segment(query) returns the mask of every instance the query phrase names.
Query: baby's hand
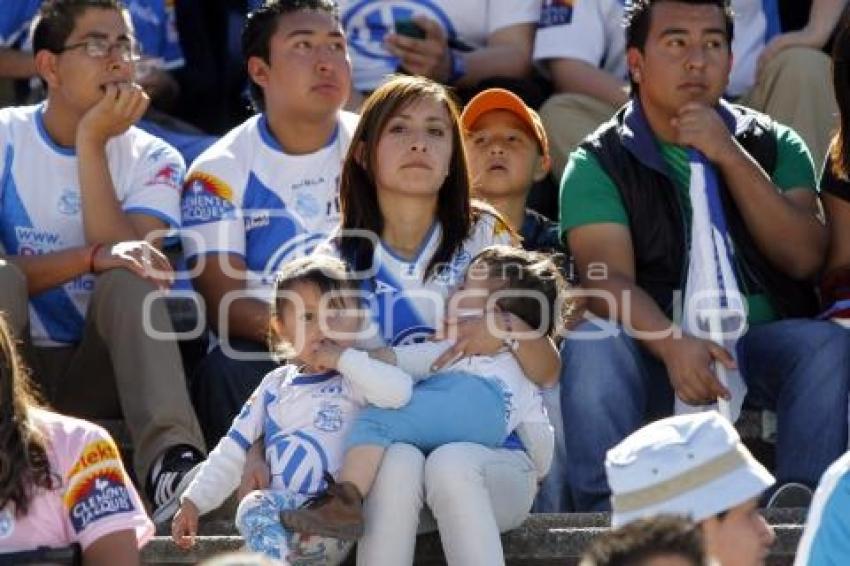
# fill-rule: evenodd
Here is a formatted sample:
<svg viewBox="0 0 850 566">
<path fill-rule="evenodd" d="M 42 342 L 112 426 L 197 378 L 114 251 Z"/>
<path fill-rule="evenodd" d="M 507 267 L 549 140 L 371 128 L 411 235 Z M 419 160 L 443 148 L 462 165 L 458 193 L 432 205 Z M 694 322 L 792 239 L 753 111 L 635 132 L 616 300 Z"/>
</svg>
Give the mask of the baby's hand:
<svg viewBox="0 0 850 566">
<path fill-rule="evenodd" d="M 315 368 L 322 370 L 336 369 L 339 362 L 339 359 L 345 349 L 331 340 L 323 339 L 313 346 L 306 360 Z"/>
<path fill-rule="evenodd" d="M 194 546 L 197 532 L 199 511 L 195 505 L 188 499 L 184 499 L 179 509 L 172 520 L 172 538 L 176 545 L 183 549 L 188 549 Z"/>
</svg>

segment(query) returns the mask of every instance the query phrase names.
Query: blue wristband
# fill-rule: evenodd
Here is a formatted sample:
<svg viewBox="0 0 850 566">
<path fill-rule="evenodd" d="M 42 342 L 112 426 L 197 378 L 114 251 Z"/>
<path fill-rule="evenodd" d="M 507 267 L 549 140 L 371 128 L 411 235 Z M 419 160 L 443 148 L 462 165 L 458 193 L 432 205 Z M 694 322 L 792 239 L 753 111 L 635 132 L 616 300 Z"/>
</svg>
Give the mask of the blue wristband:
<svg viewBox="0 0 850 566">
<path fill-rule="evenodd" d="M 455 83 L 466 74 L 466 64 L 462 53 L 456 50 L 450 50 L 451 63 L 450 74 L 448 80 L 448 84 L 453 84 Z"/>
</svg>

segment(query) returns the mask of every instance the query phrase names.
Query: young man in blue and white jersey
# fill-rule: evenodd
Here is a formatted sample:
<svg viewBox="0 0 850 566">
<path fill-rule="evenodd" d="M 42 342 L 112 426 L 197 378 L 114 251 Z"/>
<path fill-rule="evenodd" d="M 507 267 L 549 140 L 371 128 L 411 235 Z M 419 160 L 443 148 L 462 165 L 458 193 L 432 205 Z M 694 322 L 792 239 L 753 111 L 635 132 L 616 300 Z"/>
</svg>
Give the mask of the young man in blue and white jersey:
<svg viewBox="0 0 850 566">
<path fill-rule="evenodd" d="M 138 51 L 132 37 L 128 14 L 119 0 L 49 0 L 43 3 L 34 30 L 35 65 L 47 88 L 47 101 L 41 105 L 0 109 L 0 309 L 9 313 L 14 332 L 31 342 L 30 361 L 48 399 L 59 411 L 91 418 L 124 417 L 134 445 L 134 472 L 157 510 L 169 500 L 202 454 L 203 440 L 188 397 L 179 351 L 174 343 L 155 339 L 153 330 L 171 332 L 170 320 L 162 301 L 149 302 L 157 288 L 167 288 L 173 277 L 168 261 L 157 248 L 165 231 L 179 224 L 179 190 L 185 167 L 174 148 L 133 126 L 148 106 L 149 98 L 131 78 Z"/>
<path fill-rule="evenodd" d="M 205 299 L 209 324 L 220 342 L 200 364 L 193 379 L 192 395 L 207 441 L 213 446 L 225 432 L 247 398 L 273 366 L 266 344 L 272 279 L 278 267 L 288 259 L 309 253 L 339 221 L 338 185 L 339 173 L 357 117 L 341 110 L 350 90 L 351 66 L 335 3 L 329 0 L 271 1 L 249 15 L 242 37 L 243 54 L 251 81 L 251 94 L 259 113 L 231 131 L 198 158 L 190 170 L 183 188 L 182 209 L 184 250 L 193 273 L 195 287 Z"/>
</svg>

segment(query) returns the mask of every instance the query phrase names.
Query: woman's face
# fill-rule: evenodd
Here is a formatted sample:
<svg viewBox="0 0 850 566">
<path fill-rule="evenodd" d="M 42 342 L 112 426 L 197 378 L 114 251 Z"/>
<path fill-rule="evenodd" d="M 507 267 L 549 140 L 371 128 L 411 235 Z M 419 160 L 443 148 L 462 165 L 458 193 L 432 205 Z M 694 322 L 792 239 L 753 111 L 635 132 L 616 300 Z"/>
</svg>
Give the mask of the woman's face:
<svg viewBox="0 0 850 566">
<path fill-rule="evenodd" d="M 381 134 L 376 150 L 375 161 L 375 179 L 379 197 L 385 199 L 392 196 L 425 197 L 435 199 L 449 171 L 453 148 L 453 121 L 444 103 L 430 97 L 425 97 L 411 103 L 390 118 Z"/>
</svg>

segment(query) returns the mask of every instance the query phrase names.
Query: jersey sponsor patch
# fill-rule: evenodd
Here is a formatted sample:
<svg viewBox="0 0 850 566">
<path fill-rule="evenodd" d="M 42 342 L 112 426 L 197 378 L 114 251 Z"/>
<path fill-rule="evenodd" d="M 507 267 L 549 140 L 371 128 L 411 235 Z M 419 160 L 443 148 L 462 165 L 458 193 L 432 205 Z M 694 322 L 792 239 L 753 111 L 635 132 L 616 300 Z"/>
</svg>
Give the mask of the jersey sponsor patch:
<svg viewBox="0 0 850 566">
<path fill-rule="evenodd" d="M 182 182 L 182 167 L 174 163 L 167 163 L 158 169 L 152 178 L 145 183 L 145 186 L 150 186 L 161 185 L 176 191 L 180 191 Z"/>
<path fill-rule="evenodd" d="M 184 225 L 189 225 L 234 218 L 237 216 L 233 202 L 233 191 L 224 181 L 208 173 L 193 173 L 185 180 L 183 192 L 181 210 Z"/>
<path fill-rule="evenodd" d="M 545 0 L 541 10 L 540 25 L 541 28 L 568 24 L 572 23 L 574 5 L 578 0 Z"/>
<path fill-rule="evenodd" d="M 73 482 L 75 477 L 100 464 L 111 463 L 114 465 L 120 463 L 120 455 L 115 445 L 111 440 L 101 439 L 89 443 L 83 450 L 80 457 L 69 472 L 68 477 L 69 483 Z"/>
<path fill-rule="evenodd" d="M 126 484 L 126 477 L 121 467 L 109 466 L 103 466 L 86 475 L 67 492 L 64 499 L 69 518 L 76 532 L 80 533 L 93 523 L 116 514 L 134 511 L 135 507 Z"/>
<path fill-rule="evenodd" d="M 127 487 L 127 478 L 121 466 L 119 453 L 114 443 L 109 439 L 99 439 L 86 445 L 77 461 L 68 474 L 68 489 L 63 498 L 69 518 L 78 534 L 94 522 L 116 514 L 135 510 L 130 492 Z"/>
</svg>

